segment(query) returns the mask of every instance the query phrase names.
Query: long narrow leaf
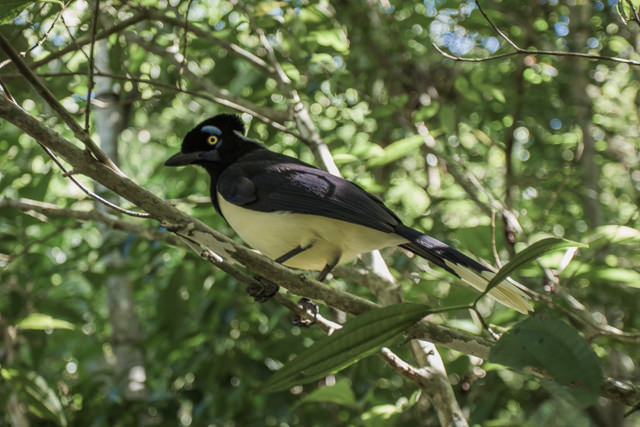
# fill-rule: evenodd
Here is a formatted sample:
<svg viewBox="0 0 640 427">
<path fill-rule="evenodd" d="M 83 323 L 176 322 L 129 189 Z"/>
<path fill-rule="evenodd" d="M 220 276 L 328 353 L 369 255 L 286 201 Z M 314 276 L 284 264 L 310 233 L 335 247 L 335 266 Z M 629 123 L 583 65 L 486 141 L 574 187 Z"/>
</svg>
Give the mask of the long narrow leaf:
<svg viewBox="0 0 640 427">
<path fill-rule="evenodd" d="M 312 346 L 304 351 L 295 359 L 271 377 L 263 386 L 263 391 L 270 392 L 286 389 L 298 384 L 308 383 L 334 372 L 338 371 L 379 350 L 383 344 L 397 335 L 431 312 L 430 308 L 424 305 L 403 303 L 372 310 L 361 315 L 346 323 L 344 327 L 332 335 L 319 340 Z"/>
<path fill-rule="evenodd" d="M 586 247 L 587 245 L 581 243 L 560 238 L 549 237 L 536 242 L 519 253 L 509 262 L 503 266 L 489 282 L 485 290 L 477 299 L 481 298 L 507 278 L 510 274 L 524 265 L 538 258 L 545 253 L 556 250 L 572 247 Z"/>
</svg>

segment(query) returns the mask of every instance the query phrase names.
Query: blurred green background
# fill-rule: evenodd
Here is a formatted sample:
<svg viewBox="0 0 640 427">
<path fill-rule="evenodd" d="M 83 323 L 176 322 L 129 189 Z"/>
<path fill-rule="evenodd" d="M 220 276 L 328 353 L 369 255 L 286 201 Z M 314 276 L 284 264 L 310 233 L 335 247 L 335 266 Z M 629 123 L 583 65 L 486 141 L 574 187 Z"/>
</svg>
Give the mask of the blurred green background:
<svg viewBox="0 0 640 427">
<path fill-rule="evenodd" d="M 299 139 L 253 117 L 260 114 L 298 134 L 290 115 L 293 104 L 290 88 L 296 89 L 344 176 L 378 195 L 408 224 L 495 264 L 491 238 L 502 261 L 544 236 L 552 235 L 590 244 L 565 267 L 558 251 L 521 270 L 516 278 L 546 298 L 536 309 L 573 324 L 594 348 L 606 376 L 639 382 L 640 237 L 638 212 L 640 125 L 638 110 L 640 67 L 636 64 L 562 56 L 524 53 L 486 61 L 458 62 L 439 54 L 433 43 L 448 55 L 481 58 L 515 51 L 491 27 L 473 1 L 214 1 L 11 1 L 2 12 L 1 32 L 80 124 L 85 121 L 90 57 L 96 62 L 90 132 L 99 142 L 101 126 L 113 129 L 117 138 L 118 164 L 132 180 L 226 234 L 234 235 L 208 202 L 208 176 L 194 168 L 168 170 L 161 165 L 178 148 L 185 133 L 206 117 L 240 108 L 249 135 L 275 150 L 318 165 L 311 149 Z M 244 293 L 244 286 L 188 251 L 88 221 L 9 208 L 5 200 L 32 199 L 75 210 L 92 210 L 95 204 L 61 172 L 32 138 L 5 121 L 0 121 L 0 247 L 0 415 L 0 425 L 217 425 L 221 426 L 348 425 L 437 425 L 436 413 L 414 384 L 397 375 L 376 356 L 364 360 L 324 383 L 337 385 L 323 396 L 312 396 L 316 383 L 275 394 L 259 393 L 260 384 L 287 360 L 325 334 L 317 328 L 303 329 L 290 324 L 288 311 L 272 302 L 257 304 Z M 639 413 L 621 418 L 628 407 L 603 399 L 583 410 L 541 381 L 442 347 L 441 352 L 459 403 L 471 424 L 491 426 L 638 425 Z M 522 49 L 579 52 L 640 61 L 640 24 L 630 8 L 638 2 L 540 0 L 529 2 L 506 0 L 481 3 L 489 18 Z M 457 280 L 394 249 L 383 252 L 407 299 L 442 307 L 471 302 L 476 294 L 453 283 Z M 2 63 L 0 80 L 23 109 L 73 142 L 73 134 L 10 63 Z M 292 85 L 286 89 L 244 51 L 271 62 L 259 35 L 262 31 Z M 514 311 L 485 302 L 486 321 L 502 329 L 523 318 Z M 455 312 L 433 318 L 436 322 L 482 334 L 467 312 Z M 338 278 L 333 285 L 371 299 L 370 291 Z M 155 223 L 122 217 L 147 228 Z M 406 345 L 393 350 L 410 359 Z M 122 29 L 101 35 L 123 21 Z"/>
</svg>

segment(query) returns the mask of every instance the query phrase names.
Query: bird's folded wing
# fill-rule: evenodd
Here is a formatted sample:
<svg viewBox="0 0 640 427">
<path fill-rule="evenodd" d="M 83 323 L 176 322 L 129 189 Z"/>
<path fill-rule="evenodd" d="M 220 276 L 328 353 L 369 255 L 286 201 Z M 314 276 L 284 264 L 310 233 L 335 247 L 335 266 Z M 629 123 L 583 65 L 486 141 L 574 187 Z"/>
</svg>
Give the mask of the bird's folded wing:
<svg viewBox="0 0 640 427">
<path fill-rule="evenodd" d="M 270 212 L 282 211 L 323 216 L 358 224 L 386 232 L 393 232 L 396 225 L 400 224 L 400 220 L 378 199 L 355 184 L 303 163 L 293 158 L 264 150 L 256 150 L 228 167 L 218 180 L 217 190 L 224 199 L 231 203 L 259 211 Z"/>
</svg>

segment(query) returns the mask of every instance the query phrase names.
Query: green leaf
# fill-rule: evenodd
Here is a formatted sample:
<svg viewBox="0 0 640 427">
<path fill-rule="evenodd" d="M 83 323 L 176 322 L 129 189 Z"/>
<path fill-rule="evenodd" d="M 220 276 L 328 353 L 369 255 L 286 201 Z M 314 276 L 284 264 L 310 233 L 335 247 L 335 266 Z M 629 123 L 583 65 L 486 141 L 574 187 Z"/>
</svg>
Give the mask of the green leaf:
<svg viewBox="0 0 640 427">
<path fill-rule="evenodd" d="M 595 268 L 584 274 L 580 275 L 593 279 L 604 281 L 609 281 L 620 282 L 634 288 L 640 288 L 640 273 L 637 272 L 631 269 L 619 268 L 615 268 Z"/>
<path fill-rule="evenodd" d="M 44 378 L 32 371 L 26 371 L 1 369 L 0 372 L 1 376 L 10 384 L 11 389 L 15 390 L 21 400 L 27 407 L 30 412 L 41 418 L 55 422 L 58 426 L 64 426 L 68 425 L 67 419 L 60 399 Z"/>
<path fill-rule="evenodd" d="M 414 135 L 393 142 L 384 148 L 381 153 L 372 158 L 368 162 L 368 167 L 372 167 L 381 166 L 390 163 L 399 159 L 414 151 L 419 147 L 424 144 L 424 137 L 420 135 Z"/>
<path fill-rule="evenodd" d="M 455 133 L 456 127 L 456 119 L 455 112 L 454 108 L 448 105 L 442 105 L 438 114 L 440 121 L 440 123 L 445 135 L 451 135 Z"/>
<path fill-rule="evenodd" d="M 587 245 L 581 243 L 559 238 L 550 237 L 538 241 L 517 254 L 512 260 L 503 266 L 489 282 L 486 289 L 478 298 L 479 299 L 504 280 L 514 271 L 526 264 L 540 257 L 545 253 L 556 250 L 572 247 L 586 247 Z"/>
<path fill-rule="evenodd" d="M 572 326 L 558 320 L 539 317 L 531 317 L 515 325 L 511 330 L 503 335 L 491 351 L 489 358 L 491 362 L 502 364 L 524 372 L 532 371 L 565 387 L 574 400 L 581 406 L 587 406 L 592 403 L 598 398 L 603 379 L 601 368 L 597 357 L 589 345 Z"/>
<path fill-rule="evenodd" d="M 307 40 L 312 40 L 319 44 L 319 45 L 332 48 L 339 52 L 344 53 L 348 52 L 349 48 L 349 44 L 347 39 L 343 31 L 339 29 L 335 28 L 336 29 L 322 30 L 311 32 L 307 38 Z"/>
<path fill-rule="evenodd" d="M 288 3 L 284 1 L 265 1 L 267 2 L 262 2 L 257 5 L 253 11 L 256 16 L 262 16 L 267 14 L 276 9 L 287 5 Z"/>
<path fill-rule="evenodd" d="M 9 22 L 16 18 L 22 11 L 31 5 L 35 3 L 49 2 L 50 3 L 56 3 L 63 7 L 63 3 L 58 0 L 41 0 L 37 1 L 29 0 L 4 0 L 0 2 L 0 24 L 4 24 Z"/>
<path fill-rule="evenodd" d="M 9 0 L 7 1 L 3 1 L 0 10 L 0 24 L 4 24 L 14 19 L 27 7 L 33 3 L 37 3 L 35 1 L 27 0 Z"/>
<path fill-rule="evenodd" d="M 324 402 L 329 402 L 345 406 L 357 408 L 357 405 L 355 395 L 351 387 L 350 381 L 346 379 L 341 379 L 331 386 L 318 388 L 300 400 L 297 404 Z"/>
<path fill-rule="evenodd" d="M 54 318 L 49 315 L 41 313 L 32 313 L 16 323 L 20 329 L 27 330 L 63 329 L 69 329 L 71 330 L 75 328 L 73 324 L 64 320 Z"/>
<path fill-rule="evenodd" d="M 496 87 L 490 87 L 490 92 L 494 99 L 501 103 L 505 103 L 506 99 L 503 91 L 500 89 Z"/>
<path fill-rule="evenodd" d="M 345 368 L 365 357 L 379 350 L 382 345 L 400 333 L 431 312 L 430 308 L 424 305 L 403 303 L 380 308 L 369 311 L 347 322 L 344 327 L 333 334 L 317 341 L 311 347 L 300 353 L 298 357 L 272 376 L 263 386 L 262 392 L 271 392 L 286 389 L 298 384 L 308 383 Z"/>
<path fill-rule="evenodd" d="M 606 244 L 635 244 L 640 243 L 640 230 L 635 229 L 627 226 L 615 225 L 604 225 L 596 228 L 588 240 L 591 247 Z"/>
</svg>

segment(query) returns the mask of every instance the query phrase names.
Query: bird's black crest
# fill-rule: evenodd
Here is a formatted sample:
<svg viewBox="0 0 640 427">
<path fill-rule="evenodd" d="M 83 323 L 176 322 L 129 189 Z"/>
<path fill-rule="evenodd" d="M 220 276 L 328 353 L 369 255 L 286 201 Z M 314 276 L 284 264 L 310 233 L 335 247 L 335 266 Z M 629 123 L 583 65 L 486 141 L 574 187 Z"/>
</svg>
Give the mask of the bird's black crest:
<svg viewBox="0 0 640 427">
<path fill-rule="evenodd" d="M 200 128 L 203 126 L 216 126 L 224 133 L 232 134 L 234 130 L 240 132 L 243 136 L 245 133 L 245 128 L 244 124 L 240 118 L 236 115 L 230 114 L 221 114 L 207 119 L 200 123 L 196 128 Z"/>
</svg>

